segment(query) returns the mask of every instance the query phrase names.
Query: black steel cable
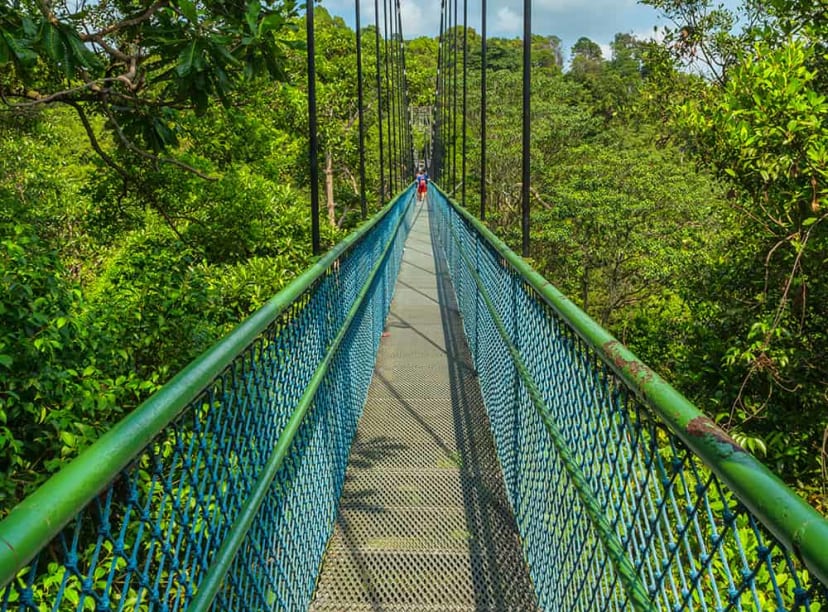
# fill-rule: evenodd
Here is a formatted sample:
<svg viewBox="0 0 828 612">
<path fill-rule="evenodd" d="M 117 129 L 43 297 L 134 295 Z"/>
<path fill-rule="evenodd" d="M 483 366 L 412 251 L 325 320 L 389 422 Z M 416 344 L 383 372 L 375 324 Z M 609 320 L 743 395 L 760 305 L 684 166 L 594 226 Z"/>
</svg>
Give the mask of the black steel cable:
<svg viewBox="0 0 828 612">
<path fill-rule="evenodd" d="M 440 27 L 438 43 L 438 53 L 437 70 L 435 88 L 435 107 L 433 112 L 434 122 L 432 129 L 434 144 L 431 173 L 435 181 L 439 181 L 441 174 L 440 175 L 442 156 L 441 158 L 442 140 L 442 91 L 441 80 L 443 72 L 443 58 L 444 54 L 443 49 L 445 4 L 445 0 L 441 1 Z"/>
<path fill-rule="evenodd" d="M 388 180 L 388 184 L 392 194 L 395 190 L 396 185 L 394 171 L 395 160 L 394 159 L 394 148 L 393 113 L 393 102 L 391 92 L 391 82 L 390 77 L 388 39 L 389 35 L 388 10 L 388 0 L 384 0 L 383 5 L 383 18 L 384 26 L 383 35 L 386 102 L 388 105 L 386 109 L 387 122 L 388 144 L 388 169 L 389 173 Z"/>
<path fill-rule="evenodd" d="M 396 0 L 397 8 L 397 30 L 400 36 L 400 101 L 402 108 L 400 119 L 403 130 L 403 166 L 401 171 L 403 177 L 402 186 L 405 186 L 414 175 L 414 142 L 412 134 L 412 122 L 411 111 L 408 105 L 408 78 L 405 67 L 405 40 L 402 29 L 402 8 L 400 0 Z"/>
<path fill-rule="evenodd" d="M 359 165 L 360 187 L 360 202 L 361 216 L 363 220 L 367 218 L 367 212 L 365 170 L 365 141 L 364 118 L 364 92 L 362 62 L 361 24 L 360 11 L 360 0 L 355 0 L 356 55 L 357 67 L 358 101 L 359 141 Z"/>
<path fill-rule="evenodd" d="M 453 16 L 454 20 L 453 27 L 453 73 L 452 90 L 453 98 L 452 123 L 452 197 L 457 187 L 456 157 L 457 147 L 457 90 L 458 38 L 457 34 L 458 24 L 458 0 L 454 0 L 454 7 Z"/>
<path fill-rule="evenodd" d="M 383 117 L 382 108 L 383 102 L 381 80 L 380 39 L 379 8 L 379 0 L 374 0 L 375 18 L 375 36 L 376 70 L 377 106 L 378 118 L 379 140 L 379 166 L 380 190 L 379 203 L 381 207 L 384 204 L 386 191 L 385 186 L 385 172 L 384 149 L 383 126 Z"/>
<path fill-rule="evenodd" d="M 530 104 L 531 70 L 531 0 L 524 0 L 523 66 L 522 137 L 522 255 L 528 258 L 530 247 L 529 233 L 530 229 L 529 207 L 530 185 Z"/>
<path fill-rule="evenodd" d="M 401 190 L 407 178 L 407 173 L 405 161 L 405 154 L 407 143 L 407 139 L 405 126 L 406 122 L 405 118 L 406 112 L 403 93 L 404 89 L 403 74 L 402 45 L 403 47 L 401 23 L 399 11 L 399 0 L 392 0 L 392 16 L 394 25 L 392 29 L 395 30 L 393 41 L 395 62 L 394 71 L 396 82 L 395 96 L 397 107 L 398 161 L 397 171 L 398 181 L 398 191 Z"/>
<path fill-rule="evenodd" d="M 463 25 L 464 29 L 463 34 L 463 83 L 462 106 L 462 151 L 461 194 L 461 202 L 465 207 L 466 201 L 466 167 L 467 145 L 467 82 L 468 78 L 467 67 L 468 25 L 468 0 L 463 0 Z"/>
<path fill-rule="evenodd" d="M 481 34 L 482 38 L 481 47 L 481 94 L 480 131 L 481 147 L 480 170 L 481 175 L 480 180 L 480 219 L 485 222 L 487 189 L 486 180 L 486 170 L 487 162 L 486 158 L 487 150 L 487 0 L 481 0 Z"/>
<path fill-rule="evenodd" d="M 308 105 L 309 128 L 309 157 L 311 200 L 311 217 L 312 251 L 313 255 L 319 255 L 321 250 L 319 220 L 319 179 L 318 156 L 318 135 L 316 97 L 315 66 L 315 47 L 313 2 L 309 1 L 307 5 L 306 16 L 307 53 Z"/>
</svg>

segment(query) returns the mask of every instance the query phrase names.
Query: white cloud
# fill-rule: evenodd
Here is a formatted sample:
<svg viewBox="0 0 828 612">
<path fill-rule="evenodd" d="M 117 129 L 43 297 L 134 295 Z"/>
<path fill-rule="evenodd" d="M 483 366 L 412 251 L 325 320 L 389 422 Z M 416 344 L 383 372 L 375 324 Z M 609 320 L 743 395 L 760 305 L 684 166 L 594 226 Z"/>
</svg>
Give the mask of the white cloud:
<svg viewBox="0 0 828 612">
<path fill-rule="evenodd" d="M 435 11 L 427 11 L 421 6 L 422 0 L 401 0 L 400 7 L 400 11 L 402 22 L 402 28 L 405 39 L 423 36 L 436 36 L 439 32 L 439 21 L 440 17 L 439 8 Z"/>
<path fill-rule="evenodd" d="M 494 30 L 500 32 L 504 35 L 514 35 L 522 32 L 523 16 L 517 13 L 508 7 L 503 7 L 497 12 L 494 24 Z"/>
<path fill-rule="evenodd" d="M 607 46 L 618 32 L 632 32 L 639 38 L 648 39 L 660 36 L 653 31 L 653 26 L 665 26 L 666 22 L 655 9 L 632 0 L 533 0 L 532 31 L 539 34 L 558 36 L 562 41 L 565 56 L 569 56 L 572 45 L 584 35 L 602 46 L 602 50 L 607 54 Z M 439 33 L 441 5 L 442 0 L 400 0 L 403 34 L 407 39 L 423 35 L 435 38 Z M 521 37 L 523 26 L 523 0 L 489 0 L 488 34 L 494 37 Z M 354 0 L 323 0 L 322 4 L 334 14 L 341 15 L 351 27 L 354 23 Z M 478 31 L 480 27 L 480 0 L 468 0 L 468 25 Z M 363 25 L 373 24 L 373 0 L 360 0 Z M 738 0 L 722 0 L 731 9 Z M 458 3 L 460 11 L 460 20 L 462 24 L 462 4 Z M 380 0 L 380 17 L 385 2 Z"/>
<path fill-rule="evenodd" d="M 665 32 L 662 26 L 657 28 L 644 29 L 632 32 L 632 34 L 637 40 L 644 41 L 651 41 L 661 42 L 664 40 Z"/>
<path fill-rule="evenodd" d="M 588 3 L 581 0 L 533 0 L 533 11 L 539 13 L 550 13 L 572 15 L 601 15 L 605 18 L 626 13 L 635 8 L 638 0 L 592 0 Z"/>
</svg>

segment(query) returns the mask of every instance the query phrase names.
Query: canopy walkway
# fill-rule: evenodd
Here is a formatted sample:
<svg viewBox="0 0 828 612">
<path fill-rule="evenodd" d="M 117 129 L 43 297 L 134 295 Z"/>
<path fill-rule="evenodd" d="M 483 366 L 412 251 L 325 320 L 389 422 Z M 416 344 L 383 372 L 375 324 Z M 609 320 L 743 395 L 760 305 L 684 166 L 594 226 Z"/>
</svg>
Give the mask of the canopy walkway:
<svg viewBox="0 0 828 612">
<path fill-rule="evenodd" d="M 0 525 L 0 610 L 625 610 L 825 610 L 828 575 L 828 523 L 743 449 L 545 281 L 438 188 L 431 185 L 427 204 L 418 204 L 409 188 L 16 508 Z"/>
</svg>

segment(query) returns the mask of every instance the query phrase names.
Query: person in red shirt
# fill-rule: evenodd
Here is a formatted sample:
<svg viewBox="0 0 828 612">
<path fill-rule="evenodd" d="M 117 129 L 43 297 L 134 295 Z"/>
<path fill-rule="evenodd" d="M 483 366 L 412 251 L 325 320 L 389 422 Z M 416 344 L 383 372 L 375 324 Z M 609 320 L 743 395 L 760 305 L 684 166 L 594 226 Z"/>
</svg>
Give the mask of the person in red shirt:
<svg viewBox="0 0 828 612">
<path fill-rule="evenodd" d="M 415 179 L 417 184 L 417 193 L 418 201 L 422 201 L 425 197 L 427 193 L 428 180 L 428 176 L 427 172 L 423 170 L 417 174 Z"/>
</svg>

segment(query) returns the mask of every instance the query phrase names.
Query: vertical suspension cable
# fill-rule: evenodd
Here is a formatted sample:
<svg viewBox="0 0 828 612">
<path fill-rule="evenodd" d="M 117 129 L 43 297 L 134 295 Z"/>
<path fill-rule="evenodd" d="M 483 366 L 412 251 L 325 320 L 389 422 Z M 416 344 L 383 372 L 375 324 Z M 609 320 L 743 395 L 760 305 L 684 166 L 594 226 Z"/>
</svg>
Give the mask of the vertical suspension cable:
<svg viewBox="0 0 828 612">
<path fill-rule="evenodd" d="M 524 0 L 524 29 L 523 52 L 523 72 L 522 149 L 522 255 L 528 258 L 530 249 L 529 232 L 530 228 L 529 209 L 530 183 L 530 96 L 531 74 L 531 0 Z"/>
<path fill-rule="evenodd" d="M 445 7 L 445 23 L 443 29 L 443 81 L 441 86 L 442 110 L 442 126 L 443 130 L 442 141 L 443 145 L 440 149 L 440 178 L 448 189 L 448 182 L 451 175 L 447 164 L 449 163 L 448 149 L 449 143 L 448 86 L 449 70 L 448 72 L 449 61 L 448 34 L 451 21 L 451 0 L 443 0 Z"/>
<path fill-rule="evenodd" d="M 481 51 L 481 96 L 480 131 L 481 147 L 480 170 L 481 175 L 480 182 L 480 219 L 485 222 L 486 210 L 486 200 L 487 194 L 486 175 L 487 159 L 486 161 L 487 145 L 487 55 L 487 0 L 481 0 L 481 26 L 482 44 Z"/>
<path fill-rule="evenodd" d="M 394 0 L 398 39 L 397 46 L 397 61 L 399 114 L 400 134 L 400 188 L 403 188 L 408 181 L 409 177 L 408 150 L 408 111 L 405 100 L 404 44 L 401 24 L 400 5 L 399 0 Z"/>
<path fill-rule="evenodd" d="M 379 136 L 379 168 L 380 190 L 379 203 L 381 207 L 384 204 L 386 195 L 385 182 L 383 123 L 382 107 L 383 103 L 381 81 L 380 48 L 379 2 L 379 0 L 374 0 L 375 18 L 375 36 L 376 70 L 377 107 Z"/>
<path fill-rule="evenodd" d="M 454 196 L 457 186 L 456 158 L 457 146 L 457 81 L 458 47 L 458 38 L 457 34 L 458 24 L 458 0 L 454 0 L 454 5 L 453 16 L 454 20 L 453 27 L 453 72 L 452 91 L 453 99 L 452 122 L 452 196 Z"/>
<path fill-rule="evenodd" d="M 445 170 L 445 177 L 444 181 L 447 191 L 450 180 L 450 154 L 449 150 L 450 146 L 450 112 L 449 97 L 450 93 L 449 86 L 450 72 L 449 68 L 450 64 L 450 51 L 449 36 L 451 24 L 451 0 L 446 0 L 446 26 L 444 32 L 444 66 L 443 89 L 444 126 L 443 127 L 443 167 Z"/>
<path fill-rule="evenodd" d="M 461 194 L 461 201 L 464 207 L 466 203 L 466 166 L 467 144 L 467 75 L 467 52 L 468 40 L 467 36 L 468 30 L 468 0 L 463 0 L 463 25 L 464 29 L 463 34 L 463 82 L 462 105 L 462 151 Z"/>
<path fill-rule="evenodd" d="M 398 119 L 399 121 L 399 107 L 397 93 L 398 93 L 396 68 L 397 64 L 396 41 L 394 9 L 394 0 L 387 0 L 388 21 L 389 27 L 388 37 L 389 53 L 389 72 L 390 76 L 389 85 L 390 123 L 391 121 L 390 132 L 393 138 L 393 161 L 394 193 L 396 194 L 399 190 L 399 143 L 400 137 Z"/>
<path fill-rule="evenodd" d="M 363 221 L 367 216 L 366 190 L 365 183 L 365 149 L 364 110 L 364 94 L 362 62 L 361 22 L 360 15 L 360 0 L 355 0 L 356 53 L 357 69 L 358 95 L 359 146 L 360 201 L 361 215 Z"/>
<path fill-rule="evenodd" d="M 318 136 L 316 98 L 315 63 L 315 46 L 313 0 L 307 1 L 306 18 L 307 48 L 308 107 L 309 127 L 309 158 L 310 170 L 312 251 L 313 255 L 319 255 L 321 250 L 319 220 L 319 179 L 318 156 Z"/>
<path fill-rule="evenodd" d="M 397 106 L 397 113 L 396 118 L 398 139 L 397 143 L 398 151 L 398 190 L 402 186 L 403 171 L 404 135 L 402 120 L 402 102 L 401 95 L 402 91 L 401 58 L 401 34 L 399 26 L 398 5 L 397 0 L 391 0 L 392 6 L 392 13 L 394 36 L 392 39 L 395 55 L 394 74 L 396 81 L 396 86 L 394 93 Z"/>
<path fill-rule="evenodd" d="M 450 30 L 451 8 L 451 0 L 446 0 L 446 22 L 444 32 L 444 71 L 442 93 L 443 91 L 443 115 L 444 119 L 443 132 L 443 160 L 442 165 L 444 169 L 444 187 L 449 191 L 450 173 L 450 155 L 449 151 L 450 143 L 449 86 L 450 72 L 449 68 L 450 62 L 449 34 Z"/>
<path fill-rule="evenodd" d="M 398 192 L 406 182 L 406 169 L 405 158 L 406 142 L 405 117 L 406 113 L 403 102 L 403 91 L 404 87 L 403 80 L 402 49 L 402 34 L 399 10 L 399 0 L 392 0 L 392 8 L 393 28 L 395 32 L 393 42 L 395 49 L 395 59 L 394 72 L 396 79 L 395 95 L 397 107 L 398 161 Z"/>
<path fill-rule="evenodd" d="M 449 38 L 451 14 L 451 0 L 445 0 L 446 8 L 446 21 L 444 31 L 444 65 L 442 90 L 443 94 L 443 140 L 441 172 L 444 177 L 445 188 L 448 188 L 448 184 L 450 180 L 450 156 L 449 152 L 450 142 L 450 127 L 449 84 L 450 74 L 449 67 L 450 57 Z"/>
<path fill-rule="evenodd" d="M 445 0 L 441 0 L 441 8 L 440 31 L 438 45 L 438 63 L 435 94 L 435 115 L 436 119 L 434 127 L 435 137 L 435 157 L 433 171 L 434 180 L 440 182 L 442 175 L 442 165 L 444 140 L 442 132 L 443 128 L 443 115 L 444 107 L 442 101 L 443 92 L 442 81 L 444 73 L 444 63 L 445 59 L 444 42 Z"/>
<path fill-rule="evenodd" d="M 441 80 L 443 72 L 443 49 L 445 4 L 445 0 L 442 0 L 441 5 L 440 24 L 438 46 L 438 54 L 437 71 L 435 87 L 435 107 L 433 111 L 434 123 L 432 127 L 432 136 L 434 141 L 431 173 L 435 181 L 439 181 L 441 175 L 442 119 L 441 114 L 443 109 L 441 97 L 442 93 Z"/>
<path fill-rule="evenodd" d="M 404 145 L 403 150 L 404 154 L 403 158 L 404 164 L 402 172 L 405 178 L 403 181 L 403 186 L 409 182 L 413 177 L 414 173 L 414 160 L 412 126 L 413 120 L 410 110 L 407 88 L 407 78 L 405 54 L 405 42 L 402 27 L 401 4 L 400 0 L 396 0 L 398 28 L 400 40 L 399 44 L 400 62 L 400 93 L 403 112 L 401 117 L 404 130 Z"/>
<path fill-rule="evenodd" d="M 391 93 L 389 63 L 388 40 L 389 31 L 388 16 L 388 0 L 383 0 L 383 16 L 384 28 L 383 32 L 384 62 L 386 101 L 388 105 L 386 109 L 388 142 L 388 185 L 392 196 L 395 191 L 394 168 L 394 143 L 393 120 L 393 105 Z"/>
</svg>

